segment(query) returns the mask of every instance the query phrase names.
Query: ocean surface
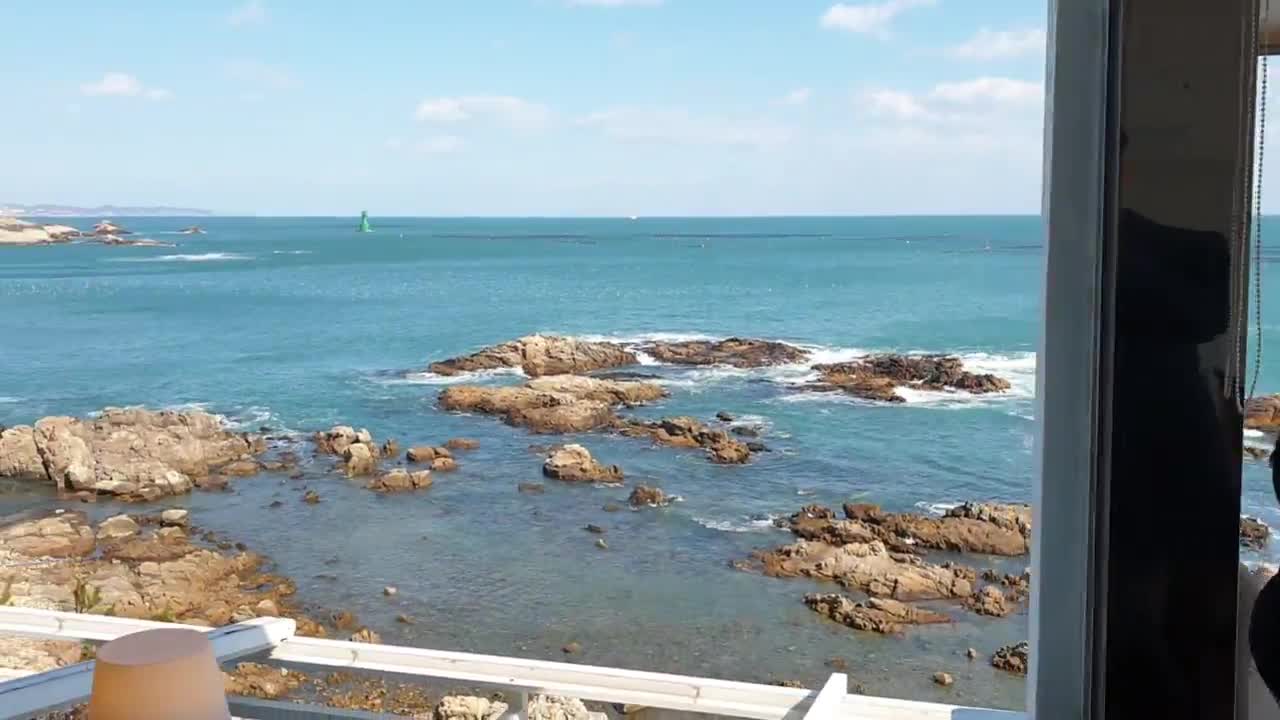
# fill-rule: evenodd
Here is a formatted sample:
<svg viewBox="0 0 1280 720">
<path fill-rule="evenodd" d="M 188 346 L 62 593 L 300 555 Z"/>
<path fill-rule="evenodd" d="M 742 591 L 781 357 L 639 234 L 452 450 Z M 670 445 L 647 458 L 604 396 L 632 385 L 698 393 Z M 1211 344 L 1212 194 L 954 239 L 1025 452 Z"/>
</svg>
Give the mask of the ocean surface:
<svg viewBox="0 0 1280 720">
<path fill-rule="evenodd" d="M 428 491 L 385 498 L 312 464 L 303 482 L 267 474 L 234 482 L 234 494 L 198 493 L 161 503 L 192 508 L 194 522 L 245 542 L 298 582 L 298 598 L 319 609 L 352 609 L 388 642 L 556 659 L 570 640 L 584 648 L 570 660 L 759 681 L 794 679 L 818 686 L 832 657 L 848 660 L 850 676 L 874 694 L 1013 708 L 1024 705 L 1025 680 L 993 670 L 984 659 L 1002 645 L 1026 638 L 1026 613 L 994 621 L 951 607 L 955 624 L 912 629 L 897 638 L 858 633 L 824 620 L 800 602 L 806 592 L 835 586 L 760 577 L 729 569 L 729 562 L 791 539 L 769 523 L 807 503 L 876 502 L 889 509 L 937 512 L 966 499 L 1029 501 L 1033 468 L 1035 350 L 1039 336 L 1043 254 L 1041 223 L 1038 217 L 717 219 L 375 219 L 375 233 L 357 235 L 354 219 L 140 218 L 123 221 L 140 236 L 176 242 L 175 249 L 75 245 L 0 250 L 0 424 L 27 423 L 49 414 L 84 414 L 112 405 L 201 406 L 247 428 L 303 433 L 349 423 L 406 446 L 464 435 L 482 443 Z M 671 390 L 671 398 L 638 414 L 710 416 L 723 409 L 762 427 L 770 452 L 741 467 L 713 466 L 697 452 L 653 448 L 643 441 L 597 435 L 577 436 L 600 460 L 622 465 L 629 481 L 657 484 L 685 501 L 658 511 L 607 513 L 601 507 L 629 491 L 548 483 L 545 496 L 519 495 L 518 482 L 543 482 L 533 444 L 556 442 L 486 418 L 437 411 L 435 395 L 450 382 L 518 383 L 514 374 L 442 379 L 425 371 L 428 363 L 534 332 L 622 340 L 742 336 L 785 340 L 813 349 L 815 362 L 848 359 L 873 350 L 960 354 L 970 369 L 1005 376 L 1014 390 L 999 397 L 911 392 L 905 405 L 881 406 L 836 395 L 795 391 L 813 372 L 803 365 L 757 370 L 645 366 Z M 1246 462 L 1246 511 L 1280 526 L 1264 465 Z M 1264 338 L 1280 353 L 1280 274 L 1264 262 Z M 46 488 L 11 488 L 0 497 L 0 513 L 52 503 Z M 1280 392 L 1280 361 L 1265 361 L 1258 391 Z M 965 558 L 969 564 L 1020 570 L 1027 562 Z M 608 551 L 597 550 L 586 523 L 605 526 Z M 297 500 L 302 486 L 319 491 L 325 501 L 312 507 Z M 929 678 L 938 669 L 954 674 L 956 686 L 939 689 Z M 197 221 L 209 231 L 204 237 L 172 234 Z M 105 516 L 121 509 L 101 502 L 84 508 Z M 400 612 L 418 618 L 414 627 L 394 622 Z M 384 584 L 400 588 L 394 599 L 381 595 Z M 970 646 L 983 656 L 974 663 L 963 657 Z"/>
</svg>

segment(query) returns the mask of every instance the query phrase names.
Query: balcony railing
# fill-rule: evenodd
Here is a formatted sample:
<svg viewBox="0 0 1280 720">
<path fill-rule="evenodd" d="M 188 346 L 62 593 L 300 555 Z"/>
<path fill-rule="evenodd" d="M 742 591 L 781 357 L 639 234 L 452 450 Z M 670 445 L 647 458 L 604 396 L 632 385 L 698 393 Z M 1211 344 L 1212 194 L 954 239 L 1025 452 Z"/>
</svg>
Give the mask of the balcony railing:
<svg viewBox="0 0 1280 720">
<path fill-rule="evenodd" d="M 836 673 L 817 691 L 659 673 L 387 645 L 358 643 L 296 636 L 292 619 L 261 618 L 215 629 L 191 626 L 208 634 L 220 663 L 263 652 L 274 661 L 421 677 L 503 690 L 510 706 L 504 720 L 521 720 L 528 697 L 542 693 L 645 708 L 646 720 L 671 720 L 688 714 L 766 720 L 1025 720 L 1021 713 L 848 694 L 846 675 Z M 0 720 L 16 720 L 71 707 L 88 700 L 94 664 L 90 661 L 54 670 L 0 681 Z M 171 625 L 166 623 L 54 611 L 0 607 L 0 632 L 50 639 L 104 641 L 138 631 Z M 232 709 L 237 715 L 258 720 L 317 720 L 323 718 L 368 718 L 392 716 L 332 710 L 322 707 L 231 698 Z"/>
</svg>

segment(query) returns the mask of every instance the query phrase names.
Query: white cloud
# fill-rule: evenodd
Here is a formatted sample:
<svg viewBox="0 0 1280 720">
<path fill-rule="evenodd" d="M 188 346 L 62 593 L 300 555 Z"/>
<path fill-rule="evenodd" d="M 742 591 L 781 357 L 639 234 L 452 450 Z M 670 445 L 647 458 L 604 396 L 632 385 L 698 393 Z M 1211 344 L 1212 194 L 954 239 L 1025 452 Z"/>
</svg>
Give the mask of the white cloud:
<svg viewBox="0 0 1280 720">
<path fill-rule="evenodd" d="M 265 8 L 259 0 L 250 0 L 232 10 L 227 18 L 227 22 L 234 27 L 240 27 L 252 25 L 259 25 L 265 23 L 267 19 L 267 13 Z"/>
<path fill-rule="evenodd" d="M 886 35 L 894 18 L 903 12 L 918 7 L 928 7 L 936 4 L 936 0 L 885 0 L 877 3 L 866 3 L 857 5 L 838 3 L 829 8 L 820 20 L 821 26 L 825 28 L 865 34 Z"/>
<path fill-rule="evenodd" d="M 865 97 L 870 106 L 872 112 L 879 115 L 885 115 L 904 120 L 915 120 L 928 118 L 930 113 L 920 101 L 910 93 L 901 91 L 882 89 L 868 92 Z"/>
<path fill-rule="evenodd" d="M 945 54 L 952 58 L 966 60 L 996 60 L 1038 55 L 1042 56 L 1045 52 L 1046 34 L 1044 30 L 1036 29 L 993 31 L 987 28 L 983 28 L 967 41 L 947 49 Z"/>
<path fill-rule="evenodd" d="M 286 68 L 254 60 L 243 59 L 227 62 L 224 67 L 225 74 L 233 80 L 254 90 L 266 90 L 279 91 L 293 89 L 299 87 L 300 83 L 294 75 Z"/>
<path fill-rule="evenodd" d="M 805 87 L 803 88 L 798 88 L 774 100 L 772 104 L 779 105 L 796 106 L 806 104 L 812 97 L 812 89 Z"/>
<path fill-rule="evenodd" d="M 566 4 L 573 6 L 606 7 L 645 6 L 655 6 L 662 5 L 665 0 L 566 0 Z"/>
<path fill-rule="evenodd" d="M 475 121 L 486 121 L 516 129 L 531 130 L 544 127 L 550 122 L 551 112 L 546 106 L 512 96 L 496 96 L 479 95 L 475 96 L 443 97 L 424 100 L 416 107 L 415 116 L 420 121 L 441 124 L 453 124 Z"/>
<path fill-rule="evenodd" d="M 970 81 L 947 83 L 941 83 L 935 86 L 930 95 L 933 99 L 959 104 L 995 103 L 1010 104 L 1034 103 L 1043 99 L 1044 89 L 1040 83 L 997 77 L 981 77 Z"/>
<path fill-rule="evenodd" d="M 172 93 L 165 89 L 145 87 L 137 77 L 130 74 L 118 72 L 107 72 L 96 82 L 81 84 L 80 89 L 82 94 L 88 96 L 143 97 L 153 100 L 163 100 L 172 97 Z"/>
<path fill-rule="evenodd" d="M 598 129 L 607 137 L 624 141 L 687 145 L 744 147 L 763 149 L 784 145 L 792 139 L 789 129 L 772 124 L 751 121 L 697 116 L 682 109 L 615 108 L 590 114 L 576 120 L 577 125 Z"/>
</svg>

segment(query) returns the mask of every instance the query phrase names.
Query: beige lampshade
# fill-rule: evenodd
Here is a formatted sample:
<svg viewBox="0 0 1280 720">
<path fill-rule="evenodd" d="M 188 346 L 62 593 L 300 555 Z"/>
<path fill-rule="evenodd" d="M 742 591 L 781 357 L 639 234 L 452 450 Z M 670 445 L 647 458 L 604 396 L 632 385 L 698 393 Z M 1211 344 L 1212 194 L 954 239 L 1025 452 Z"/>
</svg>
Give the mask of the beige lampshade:
<svg viewBox="0 0 1280 720">
<path fill-rule="evenodd" d="M 223 679 L 210 642 L 203 633 L 189 629 L 165 628 L 139 632 L 118 638 L 102 646 L 97 653 L 88 712 L 89 720 L 228 720 L 230 715 L 224 691 Z"/>
</svg>

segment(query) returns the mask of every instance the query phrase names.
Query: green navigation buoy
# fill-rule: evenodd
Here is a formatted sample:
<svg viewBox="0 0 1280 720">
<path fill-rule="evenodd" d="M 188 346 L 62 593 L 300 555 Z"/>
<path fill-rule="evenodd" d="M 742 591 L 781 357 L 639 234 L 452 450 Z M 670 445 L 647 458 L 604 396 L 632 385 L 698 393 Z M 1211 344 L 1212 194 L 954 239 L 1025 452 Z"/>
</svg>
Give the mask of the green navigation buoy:
<svg viewBox="0 0 1280 720">
<path fill-rule="evenodd" d="M 359 232 L 366 233 L 372 232 L 368 217 L 367 211 L 362 211 L 360 223 L 358 230 Z"/>
</svg>

